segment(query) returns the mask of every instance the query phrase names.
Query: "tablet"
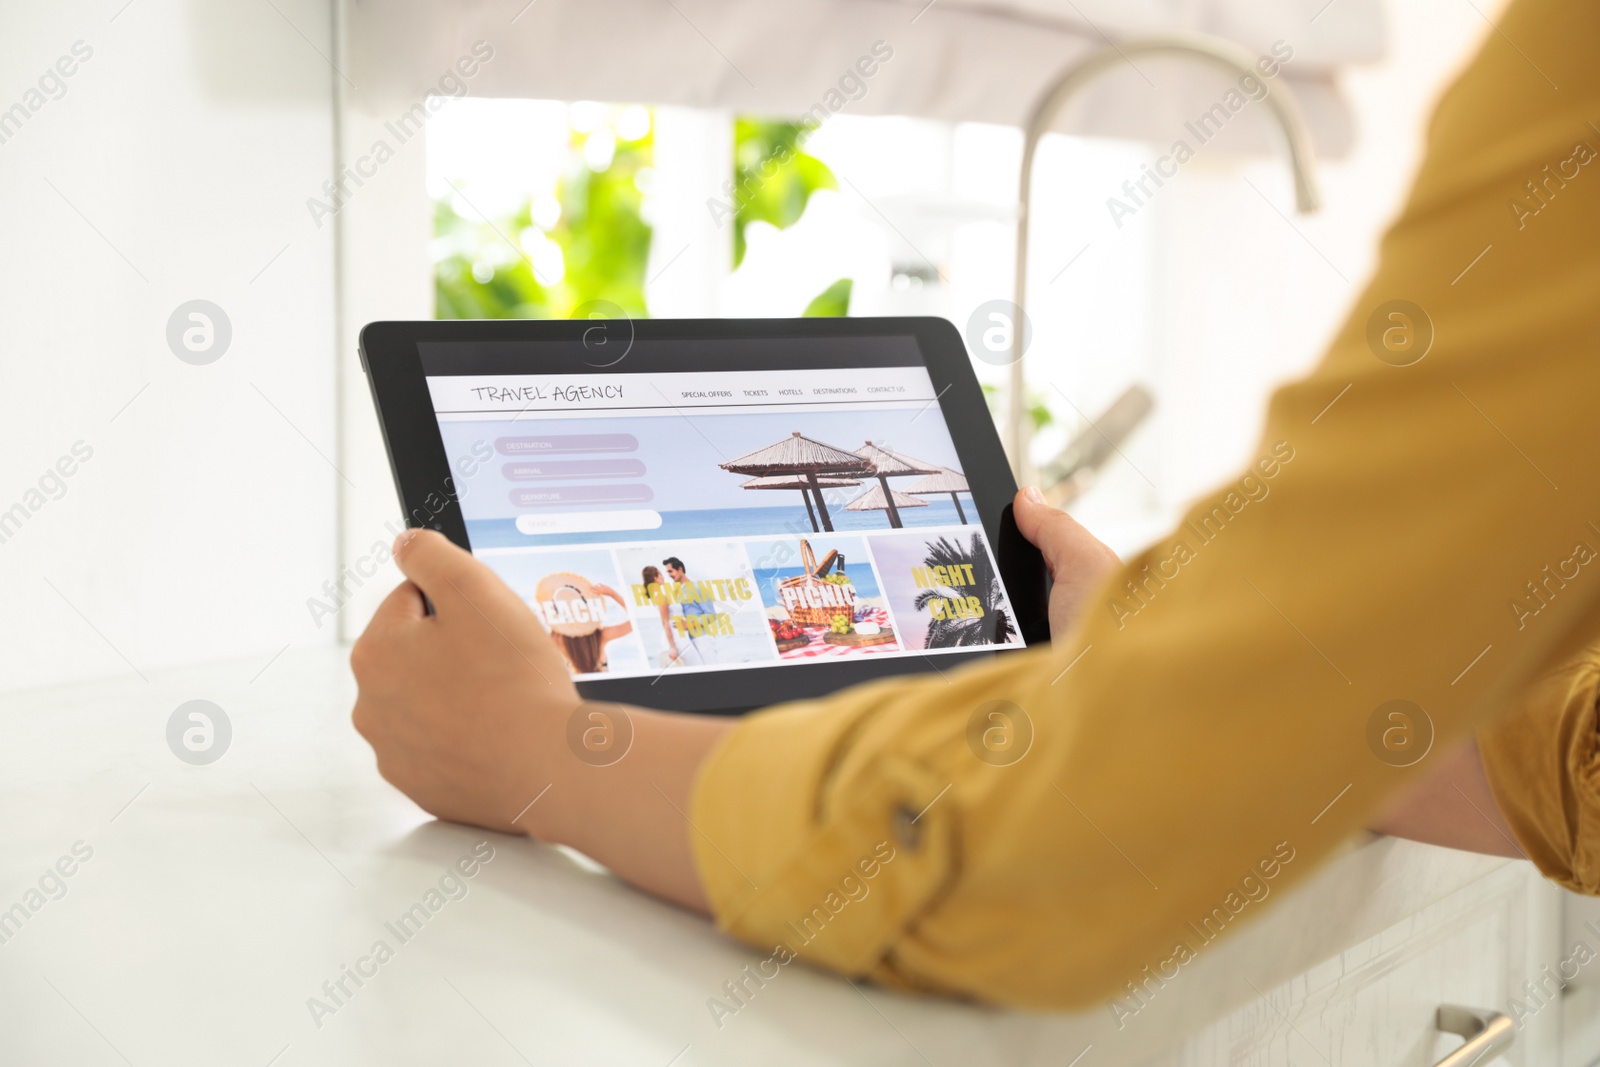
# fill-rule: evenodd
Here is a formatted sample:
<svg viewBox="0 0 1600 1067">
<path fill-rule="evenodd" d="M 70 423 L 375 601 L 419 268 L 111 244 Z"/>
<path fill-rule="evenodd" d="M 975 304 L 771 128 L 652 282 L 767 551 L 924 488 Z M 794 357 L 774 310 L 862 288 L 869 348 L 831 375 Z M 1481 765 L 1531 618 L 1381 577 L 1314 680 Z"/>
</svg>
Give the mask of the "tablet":
<svg viewBox="0 0 1600 1067">
<path fill-rule="evenodd" d="M 709 713 L 734 713 L 895 674 L 937 672 L 1048 641 L 1045 568 L 1037 551 L 1020 536 L 1010 512 L 1015 483 L 961 337 L 948 321 L 933 318 L 783 320 L 585 320 L 376 322 L 364 327 L 359 347 L 408 525 L 435 528 L 485 562 L 525 601 L 554 637 L 585 699 Z"/>
</svg>

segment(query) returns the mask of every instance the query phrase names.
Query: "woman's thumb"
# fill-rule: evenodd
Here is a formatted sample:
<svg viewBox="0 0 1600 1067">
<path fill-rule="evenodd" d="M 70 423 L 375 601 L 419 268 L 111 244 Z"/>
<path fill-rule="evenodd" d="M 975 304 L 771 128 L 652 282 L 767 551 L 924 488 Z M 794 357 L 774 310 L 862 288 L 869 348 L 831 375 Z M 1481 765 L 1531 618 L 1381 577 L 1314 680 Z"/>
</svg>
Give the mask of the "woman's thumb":
<svg viewBox="0 0 1600 1067">
<path fill-rule="evenodd" d="M 1079 572 L 1096 579 L 1121 563 L 1113 552 L 1067 513 L 1048 504 L 1037 487 L 1029 486 L 1018 493 L 1014 501 L 1015 512 L 1018 528 L 1026 538 L 1040 550 L 1054 579 L 1060 582 L 1068 573 Z"/>
</svg>

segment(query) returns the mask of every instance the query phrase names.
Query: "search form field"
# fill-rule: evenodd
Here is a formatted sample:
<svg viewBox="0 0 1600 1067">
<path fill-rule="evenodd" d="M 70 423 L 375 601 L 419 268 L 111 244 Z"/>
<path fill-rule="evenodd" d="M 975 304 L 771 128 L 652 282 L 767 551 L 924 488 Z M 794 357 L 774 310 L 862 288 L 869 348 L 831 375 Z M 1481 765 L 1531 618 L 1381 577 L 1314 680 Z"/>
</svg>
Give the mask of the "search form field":
<svg viewBox="0 0 1600 1067">
<path fill-rule="evenodd" d="M 604 434 L 567 434 L 507 436 L 496 439 L 496 448 L 502 455 L 515 456 L 538 455 L 564 455 L 601 452 L 633 452 L 638 450 L 638 440 L 633 434 L 623 433 Z"/>
<path fill-rule="evenodd" d="M 662 526 L 662 517 L 658 511 L 645 509 L 595 512 L 528 514 L 518 516 L 514 522 L 519 533 L 530 536 L 657 529 Z"/>
<path fill-rule="evenodd" d="M 513 488 L 510 494 L 511 503 L 518 508 L 534 508 L 575 504 L 597 504 L 648 503 L 654 499 L 654 491 L 646 484 L 600 484 L 595 485 L 555 486 L 536 488 Z"/>
<path fill-rule="evenodd" d="M 645 465 L 641 460 L 629 458 L 611 459 L 587 459 L 538 461 L 534 460 L 511 462 L 503 465 L 502 472 L 508 481 L 539 481 L 561 479 L 604 478 L 638 478 L 646 473 Z"/>
</svg>

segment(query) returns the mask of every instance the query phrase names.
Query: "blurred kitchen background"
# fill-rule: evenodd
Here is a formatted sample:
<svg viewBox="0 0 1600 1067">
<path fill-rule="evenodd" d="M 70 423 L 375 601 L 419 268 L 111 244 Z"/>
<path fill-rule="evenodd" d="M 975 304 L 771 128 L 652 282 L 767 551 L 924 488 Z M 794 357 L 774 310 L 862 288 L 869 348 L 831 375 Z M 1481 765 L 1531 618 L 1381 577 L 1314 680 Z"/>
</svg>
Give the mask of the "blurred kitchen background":
<svg viewBox="0 0 1600 1067">
<path fill-rule="evenodd" d="M 1159 536 L 1184 504 L 1250 457 L 1268 390 L 1314 362 L 1372 266 L 1376 242 L 1409 184 L 1432 101 L 1490 29 L 1494 11 L 1463 0 L 1147 0 L 1143 3 L 821 0 L 799 5 L 488 0 L 463 5 L 404 0 L 129 0 L 41 5 L 0 1 L 0 194 L 6 205 L 0 295 L 1 514 L 0 686 L 17 689 L 223 658 L 259 678 L 295 648 L 352 639 L 397 574 L 350 571 L 399 513 L 354 348 L 360 325 L 376 317 L 565 317 L 599 300 L 638 316 L 943 315 L 963 329 L 979 304 L 1011 297 L 1022 119 L 1055 72 L 1106 41 L 1174 27 L 1217 33 L 1260 55 L 1281 39 L 1295 50 L 1272 85 L 1301 99 L 1317 150 L 1323 210 L 1298 216 L 1280 133 L 1253 103 L 1119 227 L 1106 206 L 1231 85 L 1182 61 L 1142 58 L 1106 75 L 1046 139 L 1039 157 L 1032 236 L 1028 405 L 1044 459 L 1134 382 L 1149 385 L 1156 408 L 1073 511 L 1124 554 Z M 231 333 L 221 356 L 199 366 L 174 355 L 168 320 L 193 299 L 221 308 Z M 340 584 L 349 595 L 331 621 L 307 608 Z M 47 477 L 79 442 L 93 452 L 69 477 Z M 817 104 L 829 117 L 798 145 L 799 117 Z M 881 41 L 874 74 L 841 81 Z M 724 182 L 758 189 L 728 213 Z M 41 78 L 87 48 L 71 77 Z M 976 363 L 986 382 L 1003 387 L 1005 368 Z"/>
</svg>

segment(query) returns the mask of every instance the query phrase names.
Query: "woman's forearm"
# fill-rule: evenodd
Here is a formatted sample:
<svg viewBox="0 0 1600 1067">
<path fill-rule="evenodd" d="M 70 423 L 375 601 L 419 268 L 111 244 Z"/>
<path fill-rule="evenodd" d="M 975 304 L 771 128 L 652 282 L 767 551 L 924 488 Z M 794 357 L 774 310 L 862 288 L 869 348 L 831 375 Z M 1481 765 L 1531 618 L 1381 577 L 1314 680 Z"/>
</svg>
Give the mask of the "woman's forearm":
<svg viewBox="0 0 1600 1067">
<path fill-rule="evenodd" d="M 717 717 L 659 713 L 638 707 L 590 703 L 579 710 L 595 729 L 611 731 L 617 749 L 628 745 L 618 759 L 615 749 L 586 755 L 581 745 L 572 745 L 576 758 L 551 761 L 556 773 L 549 790 L 519 824 L 537 838 L 574 847 L 641 889 L 703 914 L 711 910 L 694 865 L 690 837 L 697 832 L 689 820 L 689 796 L 697 769 L 735 721 Z"/>
<path fill-rule="evenodd" d="M 1431 775 L 1402 797 L 1372 826 L 1375 831 L 1403 838 L 1463 850 L 1510 857 L 1523 857 L 1491 791 L 1475 739 L 1441 758 Z"/>
</svg>

